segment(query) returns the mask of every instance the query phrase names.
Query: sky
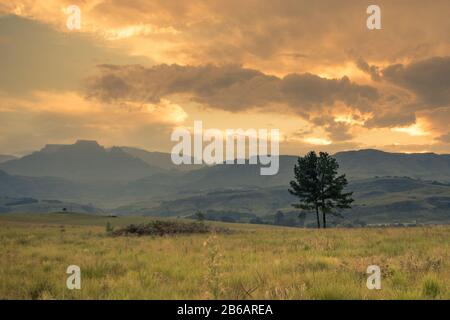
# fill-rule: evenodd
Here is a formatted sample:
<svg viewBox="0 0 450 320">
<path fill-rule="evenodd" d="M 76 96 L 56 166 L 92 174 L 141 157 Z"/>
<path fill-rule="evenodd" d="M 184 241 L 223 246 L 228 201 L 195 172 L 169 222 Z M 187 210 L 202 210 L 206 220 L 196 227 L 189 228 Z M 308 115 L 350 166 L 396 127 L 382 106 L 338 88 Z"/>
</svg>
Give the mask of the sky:
<svg viewBox="0 0 450 320">
<path fill-rule="evenodd" d="M 203 120 L 203 128 L 232 129 L 280 129 L 280 150 L 282 154 L 300 155 L 310 150 L 338 151 L 374 148 L 391 152 L 423 152 L 450 153 L 450 4 L 450 0 L 395 0 L 374 1 L 354 0 L 207 0 L 102 0 L 82 1 L 72 0 L 20 1 L 0 0 L 0 154 L 22 155 L 41 148 L 46 144 L 68 144 L 80 139 L 96 140 L 104 146 L 134 146 L 153 151 L 170 151 L 174 144 L 169 137 L 175 128 L 192 128 L 195 120 Z M 379 5 L 381 12 L 381 29 L 368 30 L 366 22 L 369 16 L 365 9 L 372 4 Z M 80 29 L 69 29 L 66 22 L 72 15 L 66 8 L 77 5 L 81 11 Z"/>
</svg>

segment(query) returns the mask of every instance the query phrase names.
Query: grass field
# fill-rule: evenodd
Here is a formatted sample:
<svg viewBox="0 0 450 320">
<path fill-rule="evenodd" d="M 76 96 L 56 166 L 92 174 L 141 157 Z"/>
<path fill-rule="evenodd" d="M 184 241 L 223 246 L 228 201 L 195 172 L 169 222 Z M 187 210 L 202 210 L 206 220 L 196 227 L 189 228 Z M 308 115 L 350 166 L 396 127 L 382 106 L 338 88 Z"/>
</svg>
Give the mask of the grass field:
<svg viewBox="0 0 450 320">
<path fill-rule="evenodd" d="M 151 218 L 137 217 L 112 218 L 73 214 L 49 214 L 45 215 L 0 215 L 0 299 L 376 299 L 450 299 L 450 226 L 437 226 L 410 228 L 331 229 L 325 230 L 303 229 L 251 225 L 223 224 L 234 231 L 229 234 L 209 234 L 163 237 L 111 237 L 106 234 L 105 226 L 108 221 L 115 227 L 147 221 Z M 379 265 L 382 271 L 381 290 L 368 290 L 366 286 L 366 268 L 370 265 Z M 77 264 L 81 269 L 81 290 L 66 289 L 66 267 Z"/>
</svg>

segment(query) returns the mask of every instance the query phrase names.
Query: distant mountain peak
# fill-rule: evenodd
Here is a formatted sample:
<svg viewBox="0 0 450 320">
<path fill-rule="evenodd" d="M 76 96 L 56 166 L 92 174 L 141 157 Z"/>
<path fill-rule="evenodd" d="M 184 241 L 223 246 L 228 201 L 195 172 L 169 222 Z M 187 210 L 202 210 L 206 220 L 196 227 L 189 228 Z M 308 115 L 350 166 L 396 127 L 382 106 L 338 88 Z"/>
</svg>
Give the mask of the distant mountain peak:
<svg viewBox="0 0 450 320">
<path fill-rule="evenodd" d="M 162 171 L 161 169 L 152 166 L 139 159 L 130 155 L 119 148 L 106 149 L 96 141 L 90 140 L 77 140 L 74 144 L 60 145 L 50 144 L 46 145 L 43 149 L 32 154 L 19 159 L 9 161 L 1 164 L 1 168 L 9 173 L 30 176 L 49 176 L 75 180 L 133 180 L 146 177 Z"/>
<path fill-rule="evenodd" d="M 81 145 L 92 146 L 96 146 L 100 147 L 100 146 L 96 140 L 84 140 L 80 139 L 75 142 L 75 145 Z"/>
<path fill-rule="evenodd" d="M 41 152 L 48 153 L 52 153 L 57 152 L 60 148 L 66 146 L 62 144 L 47 144 L 39 151 Z"/>
<path fill-rule="evenodd" d="M 64 149 L 66 150 L 69 149 L 89 149 L 87 150 L 103 149 L 103 147 L 99 145 L 97 141 L 93 140 L 78 140 L 73 144 L 47 144 L 39 151 L 41 152 L 49 154 L 50 153 L 55 153 Z"/>
<path fill-rule="evenodd" d="M 375 149 L 370 149 L 371 148 L 367 149 L 352 150 L 344 151 L 340 151 L 335 154 L 359 154 L 388 154 L 390 153 L 381 150 Z"/>
<path fill-rule="evenodd" d="M 104 150 L 104 147 L 100 146 L 97 141 L 93 140 L 78 140 L 72 145 L 68 145 L 78 149 L 93 150 Z"/>
</svg>

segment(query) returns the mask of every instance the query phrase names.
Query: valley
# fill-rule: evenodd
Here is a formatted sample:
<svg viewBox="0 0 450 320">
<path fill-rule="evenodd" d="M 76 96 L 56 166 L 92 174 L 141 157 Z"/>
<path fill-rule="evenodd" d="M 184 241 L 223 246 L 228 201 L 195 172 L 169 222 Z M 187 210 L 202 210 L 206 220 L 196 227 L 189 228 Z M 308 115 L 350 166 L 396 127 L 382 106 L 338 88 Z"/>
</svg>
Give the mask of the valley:
<svg viewBox="0 0 450 320">
<path fill-rule="evenodd" d="M 0 163 L 0 214 L 27 212 L 44 213 L 57 212 L 64 209 L 70 212 L 123 215 L 144 215 L 170 217 L 192 217 L 198 212 L 204 214 L 206 219 L 231 222 L 272 224 L 306 227 L 313 224 L 312 217 L 307 211 L 302 214 L 291 206 L 297 200 L 287 192 L 293 168 L 297 158 L 293 156 L 280 156 L 280 170 L 276 176 L 259 176 L 259 165 L 250 164 L 233 166 L 225 165 L 206 166 L 200 165 L 172 165 L 170 154 L 125 147 L 104 148 L 93 141 L 79 141 L 72 145 L 48 145 L 41 150 L 24 157 Z M 402 154 L 388 153 L 375 150 L 338 152 L 335 156 L 339 162 L 341 172 L 346 174 L 350 182 L 348 189 L 354 192 L 355 203 L 343 216 L 332 217 L 331 224 L 337 226 L 356 226 L 403 223 L 410 224 L 438 224 L 450 222 L 450 156 L 433 154 Z"/>
</svg>

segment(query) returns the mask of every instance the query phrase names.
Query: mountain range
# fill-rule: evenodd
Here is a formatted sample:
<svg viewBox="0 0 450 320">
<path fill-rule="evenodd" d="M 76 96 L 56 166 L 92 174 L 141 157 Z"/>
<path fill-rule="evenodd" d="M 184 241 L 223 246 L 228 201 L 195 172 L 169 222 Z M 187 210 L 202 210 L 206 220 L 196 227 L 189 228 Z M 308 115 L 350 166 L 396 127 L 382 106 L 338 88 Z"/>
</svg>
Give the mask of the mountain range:
<svg viewBox="0 0 450 320">
<path fill-rule="evenodd" d="M 168 153 L 152 152 L 137 148 L 127 147 L 104 148 L 94 141 L 81 140 L 71 145 L 49 145 L 29 155 L 0 162 L 0 197 L 11 199 L 35 199 L 39 201 L 38 211 L 36 202 L 27 204 L 27 210 L 43 212 L 48 204 L 48 210 L 55 210 L 55 202 L 41 202 L 53 200 L 82 205 L 88 203 L 90 212 L 113 212 L 117 214 L 141 214 L 183 216 L 190 216 L 197 210 L 213 213 L 233 213 L 248 217 L 269 215 L 280 210 L 286 212 L 292 211 L 291 204 L 296 201 L 287 191 L 297 156 L 280 155 L 280 169 L 278 175 L 261 177 L 259 165 L 253 165 L 177 166 L 172 163 Z M 426 221 L 450 221 L 450 155 L 389 153 L 377 150 L 342 151 L 334 155 L 340 165 L 340 171 L 346 174 L 350 182 L 348 189 L 354 191 L 355 203 L 352 209 L 347 212 L 346 216 L 374 222 L 381 221 L 392 221 L 396 217 Z"/>
<path fill-rule="evenodd" d="M 36 177 L 48 176 L 64 178 L 79 181 L 126 180 L 132 180 L 151 175 L 158 172 L 162 171 L 159 167 L 153 166 L 117 147 L 106 149 L 94 141 L 79 140 L 74 145 L 47 145 L 41 150 L 21 158 L 4 162 L 0 164 L 0 169 L 12 174 L 17 174 Z"/>
</svg>

